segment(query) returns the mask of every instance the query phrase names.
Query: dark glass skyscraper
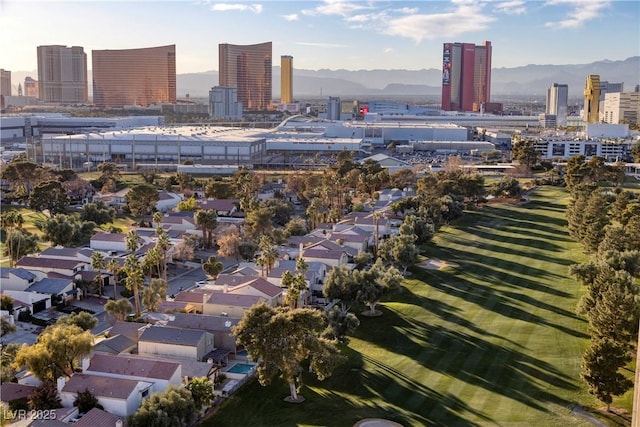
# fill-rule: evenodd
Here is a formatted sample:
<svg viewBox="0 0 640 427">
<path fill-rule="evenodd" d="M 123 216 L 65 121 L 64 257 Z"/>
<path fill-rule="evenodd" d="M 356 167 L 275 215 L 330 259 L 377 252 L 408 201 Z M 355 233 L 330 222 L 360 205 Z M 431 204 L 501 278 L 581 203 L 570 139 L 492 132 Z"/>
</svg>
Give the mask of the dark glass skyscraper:
<svg viewBox="0 0 640 427">
<path fill-rule="evenodd" d="M 260 44 L 246 45 L 219 44 L 219 86 L 226 87 L 236 87 L 238 101 L 242 103 L 243 109 L 249 111 L 269 110 L 272 100 L 272 42 L 266 42 Z"/>
<path fill-rule="evenodd" d="M 444 43 L 443 48 L 442 104 L 442 109 L 448 111 L 480 111 L 482 104 L 490 102 L 491 66 L 491 59 L 492 51 L 491 42 L 485 40 L 484 45 L 476 45 L 468 43 Z"/>
</svg>

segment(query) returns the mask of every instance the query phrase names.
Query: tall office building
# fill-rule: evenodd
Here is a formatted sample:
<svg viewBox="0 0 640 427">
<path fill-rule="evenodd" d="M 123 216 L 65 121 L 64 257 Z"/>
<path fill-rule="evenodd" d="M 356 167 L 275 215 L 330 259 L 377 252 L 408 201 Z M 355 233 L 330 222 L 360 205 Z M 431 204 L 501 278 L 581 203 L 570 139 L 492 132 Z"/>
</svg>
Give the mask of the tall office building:
<svg viewBox="0 0 640 427">
<path fill-rule="evenodd" d="M 266 42 L 261 44 L 247 45 L 219 44 L 219 86 L 226 87 L 237 87 L 238 101 L 242 103 L 244 109 L 250 111 L 266 110 L 270 108 L 272 100 L 272 42 Z"/>
<path fill-rule="evenodd" d="M 614 124 L 624 123 L 637 125 L 640 121 L 640 92 L 630 92 L 626 93 L 618 92 L 613 93 L 607 93 L 601 109 L 604 122 Z"/>
<path fill-rule="evenodd" d="M 39 96 L 39 86 L 38 81 L 34 80 L 31 76 L 27 76 L 24 82 L 24 86 L 25 96 L 30 97 L 38 98 Z"/>
<path fill-rule="evenodd" d="M 600 81 L 600 96 L 599 101 L 602 102 L 605 100 L 605 95 L 608 93 L 620 93 L 624 92 L 624 82 L 619 83 L 615 83 L 606 81 Z"/>
<path fill-rule="evenodd" d="M 242 103 L 238 102 L 237 97 L 237 88 L 233 87 L 226 87 L 214 86 L 209 93 L 209 113 L 210 117 L 215 119 L 236 120 L 242 120 Z"/>
<path fill-rule="evenodd" d="M 585 123 L 599 123 L 599 109 L 600 87 L 600 80 L 599 75 L 587 75 L 584 93 L 584 102 L 583 119 Z"/>
<path fill-rule="evenodd" d="M 176 103 L 176 61 L 175 44 L 157 47 L 117 50 L 92 50 L 93 91 L 93 102 L 96 106 L 104 108 L 121 108 L 126 105 L 146 106 L 156 103 Z"/>
<path fill-rule="evenodd" d="M 442 109 L 446 111 L 480 111 L 484 104 L 490 102 L 491 69 L 492 46 L 490 41 L 485 41 L 483 45 L 477 45 L 466 43 L 444 43 L 443 48 L 442 104 Z"/>
<path fill-rule="evenodd" d="M 12 94 L 11 71 L 0 69 L 0 95 L 7 96 L 11 96 Z"/>
<path fill-rule="evenodd" d="M 283 55 L 281 58 L 281 97 L 280 104 L 291 104 L 293 99 L 293 56 Z"/>
<path fill-rule="evenodd" d="M 553 83 L 553 85 L 547 90 L 546 109 L 545 114 L 556 116 L 556 125 L 563 127 L 567 125 L 568 94 L 568 85 L 564 84 Z"/>
<path fill-rule="evenodd" d="M 41 101 L 61 103 L 88 103 L 87 58 L 83 48 L 78 46 L 69 47 L 58 45 L 37 46 L 38 83 L 39 87 L 39 97 Z"/>
</svg>

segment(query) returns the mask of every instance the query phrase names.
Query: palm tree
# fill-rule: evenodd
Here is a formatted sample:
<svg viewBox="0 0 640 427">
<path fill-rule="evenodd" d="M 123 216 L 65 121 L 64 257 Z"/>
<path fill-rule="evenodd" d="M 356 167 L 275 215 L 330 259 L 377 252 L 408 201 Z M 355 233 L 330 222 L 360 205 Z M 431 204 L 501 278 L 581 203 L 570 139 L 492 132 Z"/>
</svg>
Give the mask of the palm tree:
<svg viewBox="0 0 640 427">
<path fill-rule="evenodd" d="M 104 258 L 100 252 L 94 251 L 91 257 L 91 266 L 93 270 L 97 271 L 98 275 L 97 274 L 97 279 L 99 287 L 99 295 L 102 296 L 103 292 L 103 279 L 102 272 L 106 267 L 106 262 Z"/>
<path fill-rule="evenodd" d="M 197 226 L 201 227 L 203 234 L 204 243 L 207 248 L 211 248 L 213 244 L 213 231 L 217 225 L 217 214 L 215 210 L 210 209 L 208 210 L 199 210 L 194 214 L 194 218 Z"/>
<path fill-rule="evenodd" d="M 124 269 L 127 276 L 125 282 L 127 289 L 133 292 L 136 315 L 136 317 L 140 317 L 141 313 L 141 309 L 139 293 L 140 289 L 144 284 L 144 275 L 141 263 L 135 254 L 130 254 L 126 259 Z"/>
<path fill-rule="evenodd" d="M 114 296 L 114 300 L 117 300 L 117 280 L 118 274 L 120 270 L 120 266 L 118 262 L 115 258 L 111 258 L 107 264 L 106 265 L 105 269 L 113 274 Z"/>
<path fill-rule="evenodd" d="M 257 261 L 257 264 L 262 267 L 266 267 L 267 276 L 278 258 L 278 253 L 276 247 L 268 236 L 263 236 L 260 240 L 259 244 L 259 248 L 261 253 Z"/>
</svg>

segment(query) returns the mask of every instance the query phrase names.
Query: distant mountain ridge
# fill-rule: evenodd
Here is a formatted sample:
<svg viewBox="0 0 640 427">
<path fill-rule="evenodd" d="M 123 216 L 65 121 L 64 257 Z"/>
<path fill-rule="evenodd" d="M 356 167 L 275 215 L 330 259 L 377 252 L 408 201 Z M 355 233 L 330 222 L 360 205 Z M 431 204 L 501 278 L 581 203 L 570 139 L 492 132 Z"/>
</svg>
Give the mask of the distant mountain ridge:
<svg viewBox="0 0 640 427">
<path fill-rule="evenodd" d="M 335 70 L 323 69 L 317 70 L 295 69 L 294 57 L 294 97 L 365 96 L 422 95 L 439 96 L 441 92 L 441 69 L 404 70 L 347 70 L 341 69 Z M 540 65 L 534 64 L 510 68 L 493 68 L 492 73 L 491 96 L 520 95 L 545 96 L 547 89 L 554 83 L 568 84 L 570 97 L 581 97 L 587 75 L 592 74 L 600 75 L 600 80 L 612 82 L 624 82 L 624 92 L 631 92 L 640 81 L 640 55 L 621 60 L 604 60 L 586 64 L 562 65 Z M 184 99 L 187 93 L 193 98 L 208 97 L 209 90 L 218 83 L 218 71 L 213 70 L 197 73 L 177 74 L 177 94 L 179 99 Z M 26 76 L 37 78 L 37 72 L 12 71 L 13 90 L 16 95 L 18 83 L 23 83 Z M 274 99 L 278 99 L 280 92 L 280 67 L 276 66 L 273 70 L 273 84 L 272 91 Z M 92 94 L 91 72 L 89 72 L 89 93 Z"/>
<path fill-rule="evenodd" d="M 437 69 L 405 70 L 332 70 L 326 69 L 314 70 L 294 69 L 294 96 L 364 96 L 387 95 L 441 95 L 441 71 Z M 570 97 L 581 97 L 587 74 L 599 74 L 601 80 L 612 82 L 624 82 L 624 88 L 626 92 L 634 91 L 635 85 L 640 84 L 640 55 L 623 60 L 605 60 L 586 64 L 564 65 L 541 65 L 533 64 L 511 68 L 493 68 L 492 73 L 492 95 L 533 95 L 546 96 L 547 89 L 554 83 L 568 84 Z M 192 96 L 206 96 L 211 86 L 218 85 L 218 71 L 208 71 L 203 73 L 181 74 L 177 76 L 178 97 L 183 97 L 187 92 Z M 280 92 L 280 68 L 276 66 L 273 70 L 273 95 L 276 100 Z"/>
</svg>

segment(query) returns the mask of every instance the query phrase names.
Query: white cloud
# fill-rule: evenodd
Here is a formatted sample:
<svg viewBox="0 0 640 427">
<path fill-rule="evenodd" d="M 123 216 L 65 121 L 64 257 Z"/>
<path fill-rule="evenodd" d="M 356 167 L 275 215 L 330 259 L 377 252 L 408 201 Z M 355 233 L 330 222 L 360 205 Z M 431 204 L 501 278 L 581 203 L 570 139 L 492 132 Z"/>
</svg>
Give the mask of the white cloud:
<svg viewBox="0 0 640 427">
<path fill-rule="evenodd" d="M 258 14 L 262 12 L 263 8 L 262 4 L 241 4 L 237 3 L 233 4 L 229 3 L 216 3 L 211 6 L 211 11 L 219 11 L 223 12 L 228 11 L 249 11 Z"/>
<path fill-rule="evenodd" d="M 521 0 L 513 0 L 509 1 L 499 2 L 494 5 L 493 9 L 495 12 L 502 13 L 510 15 L 517 15 L 524 14 L 527 10 L 525 5 L 525 1 Z"/>
<path fill-rule="evenodd" d="M 282 15 L 283 18 L 287 21 L 297 21 L 299 18 L 298 14 L 294 13 L 292 14 L 286 15 Z"/>
<path fill-rule="evenodd" d="M 455 8 L 450 12 L 427 14 L 416 14 L 390 19 L 382 32 L 391 35 L 409 38 L 419 42 L 429 39 L 436 39 L 444 37 L 454 37 L 465 33 L 484 30 L 488 28 L 488 24 L 495 21 L 494 17 L 484 14 L 482 10 L 484 5 L 475 1 L 454 1 Z"/>
<path fill-rule="evenodd" d="M 566 6 L 570 9 L 567 13 L 566 18 L 558 21 L 552 21 L 544 23 L 546 27 L 563 29 L 570 28 L 576 28 L 580 27 L 585 23 L 594 19 L 600 16 L 603 9 L 609 7 L 611 1 L 585 0 L 550 0 L 545 3 L 545 6 Z"/>
<path fill-rule="evenodd" d="M 395 50 L 394 49 L 390 47 L 386 47 L 385 49 L 384 47 L 383 53 L 388 54 L 386 53 L 391 53 Z"/>
<path fill-rule="evenodd" d="M 307 9 L 302 11 L 303 14 L 308 15 L 336 15 L 346 17 L 350 15 L 351 13 L 362 10 L 368 9 L 371 7 L 362 5 L 361 3 L 351 2 L 340 0 L 325 0 L 322 4 L 313 9 Z"/>
<path fill-rule="evenodd" d="M 311 42 L 296 42 L 295 44 L 297 45 L 313 47 L 334 48 L 344 48 L 348 47 L 348 45 L 340 44 L 329 43 Z"/>
</svg>

